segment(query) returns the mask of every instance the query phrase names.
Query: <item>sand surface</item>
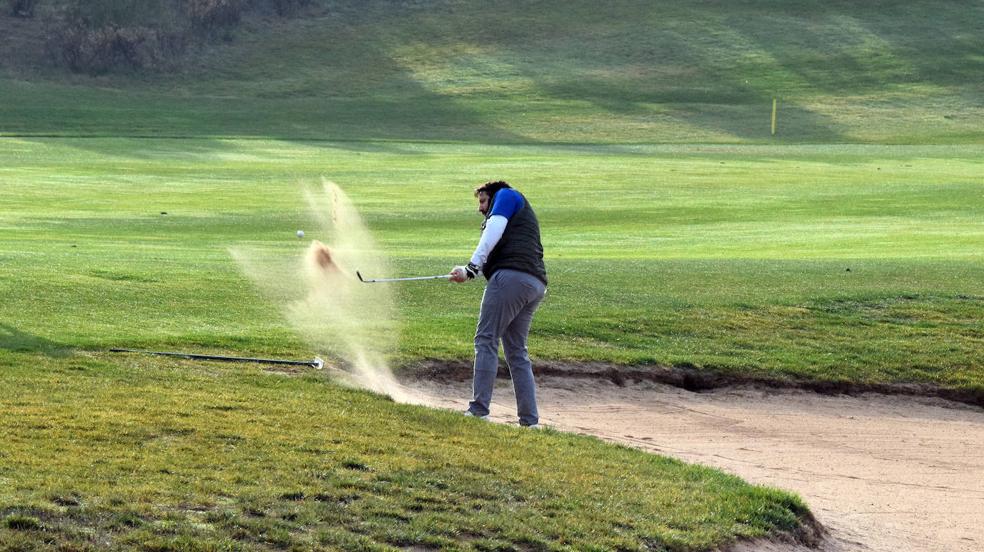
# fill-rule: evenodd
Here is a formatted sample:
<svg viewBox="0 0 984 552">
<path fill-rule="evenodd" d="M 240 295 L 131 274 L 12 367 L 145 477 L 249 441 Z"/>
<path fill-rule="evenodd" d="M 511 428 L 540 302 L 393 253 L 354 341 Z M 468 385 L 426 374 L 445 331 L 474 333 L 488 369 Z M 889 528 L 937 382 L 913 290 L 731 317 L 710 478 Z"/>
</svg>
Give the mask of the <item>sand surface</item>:
<svg viewBox="0 0 984 552">
<path fill-rule="evenodd" d="M 824 549 L 830 551 L 925 552 L 938 551 L 967 552 L 984 550 L 984 410 L 942 400 L 878 395 L 849 396 L 822 396 L 811 392 L 739 389 L 695 393 L 659 384 L 633 382 L 622 387 L 600 379 L 539 377 L 540 421 L 552 428 L 591 435 L 731 472 L 750 482 L 798 492 L 830 534 Z M 424 404 L 464 411 L 470 392 L 470 382 L 404 381 Z M 500 380 L 495 393 L 491 419 L 498 422 L 515 423 L 515 403 L 509 382 Z M 795 548 L 772 545 L 772 550 L 791 550 Z"/>
</svg>

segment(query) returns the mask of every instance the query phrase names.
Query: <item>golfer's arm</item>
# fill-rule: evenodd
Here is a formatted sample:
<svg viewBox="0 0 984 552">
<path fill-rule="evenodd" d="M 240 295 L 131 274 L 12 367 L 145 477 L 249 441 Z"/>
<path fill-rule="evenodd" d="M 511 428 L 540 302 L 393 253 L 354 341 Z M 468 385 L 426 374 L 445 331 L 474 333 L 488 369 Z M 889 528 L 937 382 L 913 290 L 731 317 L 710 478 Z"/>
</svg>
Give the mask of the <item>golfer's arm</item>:
<svg viewBox="0 0 984 552">
<path fill-rule="evenodd" d="M 501 238 L 508 222 L 506 217 L 499 215 L 492 215 L 487 221 L 479 242 L 471 258 L 470 263 L 480 268 L 484 265 L 489 255 Z"/>
</svg>

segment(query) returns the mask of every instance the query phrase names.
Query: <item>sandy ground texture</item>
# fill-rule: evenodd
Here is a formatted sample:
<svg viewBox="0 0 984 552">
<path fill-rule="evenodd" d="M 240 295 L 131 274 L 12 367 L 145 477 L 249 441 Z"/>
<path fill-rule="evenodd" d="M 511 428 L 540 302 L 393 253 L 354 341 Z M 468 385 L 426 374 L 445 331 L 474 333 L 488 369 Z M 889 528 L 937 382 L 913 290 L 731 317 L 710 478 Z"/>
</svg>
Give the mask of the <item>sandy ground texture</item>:
<svg viewBox="0 0 984 552">
<path fill-rule="evenodd" d="M 753 483 L 798 492 L 829 532 L 824 551 L 930 552 L 975 552 L 984 550 L 984 410 L 942 400 L 879 395 L 825 396 L 806 391 L 732 389 L 695 393 L 655 383 L 630 383 L 620 387 L 603 379 L 538 377 L 541 422 L 554 429 L 586 434 L 725 470 Z M 464 411 L 470 392 L 470 382 L 404 381 L 423 404 Z M 491 418 L 496 422 L 515 423 L 515 401 L 508 380 L 499 380 L 495 393 Z M 779 544 L 754 543 L 735 550 L 803 550 Z"/>
</svg>

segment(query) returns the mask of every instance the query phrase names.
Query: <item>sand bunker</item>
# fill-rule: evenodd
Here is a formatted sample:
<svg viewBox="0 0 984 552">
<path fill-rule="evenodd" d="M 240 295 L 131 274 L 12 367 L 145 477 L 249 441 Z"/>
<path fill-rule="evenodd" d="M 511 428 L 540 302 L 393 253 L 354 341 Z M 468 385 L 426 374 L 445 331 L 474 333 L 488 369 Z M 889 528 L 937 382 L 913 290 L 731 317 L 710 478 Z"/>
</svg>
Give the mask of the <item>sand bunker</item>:
<svg viewBox="0 0 984 552">
<path fill-rule="evenodd" d="M 830 534 L 825 551 L 925 552 L 929 551 L 976 552 L 984 549 L 984 415 L 981 409 L 936 399 L 867 395 L 856 397 L 818 395 L 812 392 L 735 389 L 698 393 L 652 383 L 629 384 L 621 387 L 604 380 L 579 378 L 540 377 L 539 399 L 542 423 L 560 430 L 582 433 L 731 472 L 750 482 L 798 492 Z M 431 406 L 464 410 L 470 393 L 470 382 L 408 382 L 407 386 Z M 508 381 L 498 382 L 491 419 L 515 424 L 515 402 Z M 782 545 L 771 545 L 772 550 L 793 550 Z"/>
</svg>

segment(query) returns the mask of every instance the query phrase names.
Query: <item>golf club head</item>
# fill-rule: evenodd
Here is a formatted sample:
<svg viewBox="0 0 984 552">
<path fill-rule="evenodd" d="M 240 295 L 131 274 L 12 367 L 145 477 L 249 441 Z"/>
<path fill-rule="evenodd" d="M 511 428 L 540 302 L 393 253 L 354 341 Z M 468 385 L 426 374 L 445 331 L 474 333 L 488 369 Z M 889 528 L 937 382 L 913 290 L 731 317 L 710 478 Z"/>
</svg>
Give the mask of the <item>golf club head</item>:
<svg viewBox="0 0 984 552">
<path fill-rule="evenodd" d="M 314 367 L 319 370 L 323 369 L 324 365 L 324 360 L 319 357 L 315 357 L 313 364 Z"/>
<path fill-rule="evenodd" d="M 356 272 L 357 276 L 360 281 L 361 282 L 366 283 L 362 276 L 361 277 L 361 273 L 357 270 Z"/>
</svg>

